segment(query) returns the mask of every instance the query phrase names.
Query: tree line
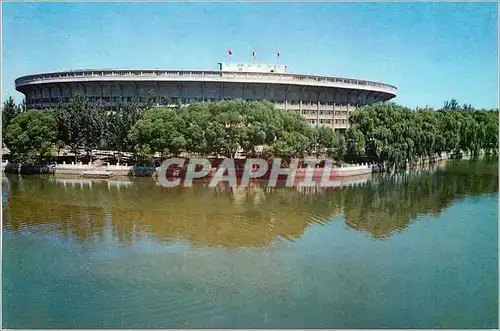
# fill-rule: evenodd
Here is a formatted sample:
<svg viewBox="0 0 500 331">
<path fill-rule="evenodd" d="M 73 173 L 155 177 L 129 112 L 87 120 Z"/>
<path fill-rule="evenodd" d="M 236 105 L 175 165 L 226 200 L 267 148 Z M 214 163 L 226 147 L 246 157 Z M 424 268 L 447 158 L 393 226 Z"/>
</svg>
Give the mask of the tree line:
<svg viewBox="0 0 500 331">
<path fill-rule="evenodd" d="M 5 145 L 10 151 L 9 161 L 31 164 L 39 164 L 51 159 L 63 148 L 75 154 L 75 160 L 84 155 L 92 158 L 94 150 L 114 150 L 119 156 L 125 152 L 132 152 L 135 163 L 151 163 L 158 152 L 164 157 L 186 153 L 203 157 L 216 155 L 229 157 L 234 156 L 241 149 L 246 156 L 280 157 L 285 159 L 315 155 L 350 162 L 369 162 L 399 167 L 439 153 L 465 151 L 476 155 L 482 150 L 488 153 L 498 152 L 498 111 L 476 110 L 469 105 L 459 106 L 457 101 L 446 102 L 442 109 L 411 109 L 392 103 L 378 103 L 362 107 L 354 112 L 349 119 L 350 127 L 346 132 L 336 132 L 325 126 L 309 126 L 297 112 L 276 109 L 271 103 L 262 101 L 249 102 L 240 100 L 200 103 L 185 106 L 153 107 L 152 101 L 124 103 L 111 110 L 90 102 L 84 96 L 78 95 L 67 102 L 49 110 L 26 110 L 24 106 L 15 104 L 12 98 L 4 102 L 2 112 L 2 137 Z"/>
<path fill-rule="evenodd" d="M 469 105 L 459 106 L 455 99 L 450 102 L 445 102 L 444 107 L 438 110 L 430 108 L 418 109 L 413 110 L 393 103 L 382 103 L 364 106 L 353 113 L 350 119 L 350 127 L 346 133 L 347 148 L 346 159 L 354 161 L 366 161 L 380 164 L 385 162 L 390 166 L 400 167 L 415 163 L 423 158 L 431 158 L 444 152 L 458 154 L 465 152 L 477 157 L 481 151 L 487 154 L 498 154 L 498 110 L 476 110 Z"/>
</svg>

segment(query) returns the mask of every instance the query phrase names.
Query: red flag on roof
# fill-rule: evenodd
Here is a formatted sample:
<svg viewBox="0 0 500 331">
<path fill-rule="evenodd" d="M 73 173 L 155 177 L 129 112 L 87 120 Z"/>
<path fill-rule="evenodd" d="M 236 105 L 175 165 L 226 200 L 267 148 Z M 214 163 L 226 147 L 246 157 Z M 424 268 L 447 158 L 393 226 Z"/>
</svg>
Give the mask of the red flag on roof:
<svg viewBox="0 0 500 331">
<path fill-rule="evenodd" d="M 232 52 L 229 48 L 228 53 L 230 55 L 232 55 Z"/>
</svg>

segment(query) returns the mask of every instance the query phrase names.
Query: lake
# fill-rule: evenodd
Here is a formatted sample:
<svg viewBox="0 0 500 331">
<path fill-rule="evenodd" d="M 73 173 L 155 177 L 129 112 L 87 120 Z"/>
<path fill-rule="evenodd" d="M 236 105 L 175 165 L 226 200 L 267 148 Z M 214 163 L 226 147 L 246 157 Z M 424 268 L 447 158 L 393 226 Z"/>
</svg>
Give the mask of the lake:
<svg viewBox="0 0 500 331">
<path fill-rule="evenodd" d="M 36 176 L 8 176 L 3 178 L 3 328 L 394 328 L 498 328 L 498 165 L 492 161 L 478 161 L 450 161 L 443 167 L 395 175 L 374 175 L 342 188 L 316 189 L 267 188 L 263 182 L 235 190 L 223 185 L 216 188 L 200 183 L 190 188 L 162 188 L 152 178 L 102 181 Z"/>
</svg>

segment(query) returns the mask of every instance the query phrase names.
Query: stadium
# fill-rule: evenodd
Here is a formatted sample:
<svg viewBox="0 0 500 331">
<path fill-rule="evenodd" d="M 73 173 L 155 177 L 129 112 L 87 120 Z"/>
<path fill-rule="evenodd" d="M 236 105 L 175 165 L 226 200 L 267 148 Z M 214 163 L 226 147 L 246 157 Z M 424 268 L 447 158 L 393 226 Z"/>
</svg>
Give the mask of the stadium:
<svg viewBox="0 0 500 331">
<path fill-rule="evenodd" d="M 219 70 L 107 69 L 86 69 L 37 74 L 20 77 L 15 82 L 16 90 L 24 94 L 27 108 L 50 108 L 68 100 L 77 93 L 83 94 L 92 102 L 98 103 L 105 107 L 115 107 L 122 102 L 129 102 L 133 100 L 143 101 L 147 95 L 154 98 L 156 105 L 177 104 L 186 105 L 197 102 L 206 102 L 235 99 L 243 99 L 248 101 L 267 100 L 279 108 L 300 113 L 310 125 L 325 125 L 335 130 L 343 130 L 348 128 L 348 115 L 357 107 L 379 101 L 386 101 L 396 97 L 397 87 L 379 82 L 347 78 L 290 73 L 286 65 L 227 63 L 219 63 Z"/>
</svg>

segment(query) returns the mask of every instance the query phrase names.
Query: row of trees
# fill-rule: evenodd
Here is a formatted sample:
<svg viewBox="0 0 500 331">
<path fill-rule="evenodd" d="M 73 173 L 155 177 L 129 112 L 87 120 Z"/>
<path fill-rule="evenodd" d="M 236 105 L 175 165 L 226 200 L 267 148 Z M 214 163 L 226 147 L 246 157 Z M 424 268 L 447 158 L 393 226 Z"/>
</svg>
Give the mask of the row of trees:
<svg viewBox="0 0 500 331">
<path fill-rule="evenodd" d="M 204 156 L 216 155 L 233 156 L 241 148 L 246 155 L 256 155 L 256 146 L 264 146 L 263 155 L 286 158 L 299 157 L 314 153 L 342 159 L 346 146 L 343 135 L 334 132 L 326 127 L 311 127 L 296 113 L 277 109 L 269 102 L 248 102 L 240 100 L 193 104 L 186 107 L 151 107 L 147 104 L 127 103 L 114 110 L 96 107 L 81 96 L 77 96 L 69 102 L 62 104 L 55 109 L 40 111 L 23 111 L 9 103 L 4 104 L 4 109 L 17 109 L 17 113 L 5 122 L 4 142 L 11 152 L 10 160 L 25 163 L 38 163 L 48 159 L 63 148 L 69 149 L 75 156 L 75 161 L 82 152 L 92 157 L 92 151 L 98 149 L 113 150 L 120 153 L 133 151 L 136 162 L 150 162 L 154 153 L 160 153 L 165 156 L 178 155 L 183 152 Z"/>
<path fill-rule="evenodd" d="M 437 111 L 429 108 L 414 110 L 391 103 L 387 103 L 368 105 L 354 112 L 350 119 L 350 129 L 346 132 L 347 148 L 346 159 L 357 161 L 361 160 L 380 164 L 384 162 L 392 166 L 401 167 L 408 163 L 412 164 L 423 158 L 431 158 L 435 155 L 443 152 L 454 153 L 466 152 L 477 156 L 482 150 L 486 153 L 498 153 L 498 110 L 474 110 L 470 105 L 458 106 L 457 101 L 445 102 L 445 107 Z"/>
<path fill-rule="evenodd" d="M 147 111 L 130 129 L 127 139 L 137 151 L 147 154 L 154 152 L 160 152 L 177 155 L 183 151 L 204 156 L 217 154 L 233 157 L 239 148 L 248 156 L 255 155 L 257 146 L 263 146 L 263 155 L 290 158 L 295 156 L 300 157 L 316 153 L 332 157 L 341 158 L 345 151 L 345 141 L 343 135 L 336 133 L 326 127 L 310 127 L 297 113 L 275 109 L 272 104 L 265 102 L 249 102 L 239 100 L 235 101 L 224 101 L 217 103 L 204 103 L 194 104 L 180 109 L 154 108 Z"/>
<path fill-rule="evenodd" d="M 391 103 L 381 103 L 365 106 L 355 111 L 349 120 L 351 127 L 344 133 L 338 133 L 325 126 L 310 127 L 298 113 L 276 109 L 269 102 L 249 102 L 238 100 L 195 104 L 184 107 L 154 107 L 149 103 L 126 103 L 113 110 L 102 108 L 90 103 L 82 96 L 76 96 L 70 102 L 62 104 L 54 109 L 42 111 L 26 111 L 9 99 L 3 105 L 3 141 L 11 152 L 10 161 L 35 164 L 46 160 L 65 147 L 75 154 L 75 159 L 84 152 L 92 158 L 92 151 L 98 149 L 114 150 L 119 153 L 132 152 L 136 162 L 151 162 L 153 154 L 176 155 L 185 152 L 202 156 L 216 155 L 233 156 L 241 148 L 247 156 L 255 155 L 257 146 L 263 146 L 263 155 L 285 158 L 300 157 L 316 154 L 350 162 L 364 162 L 385 163 L 399 167 L 442 152 L 456 152 L 461 150 L 476 154 L 483 150 L 487 152 L 498 152 L 498 111 L 475 110 L 469 105 L 459 106 L 457 101 L 446 102 L 444 108 L 436 111 L 428 108 L 414 110 Z"/>
</svg>

